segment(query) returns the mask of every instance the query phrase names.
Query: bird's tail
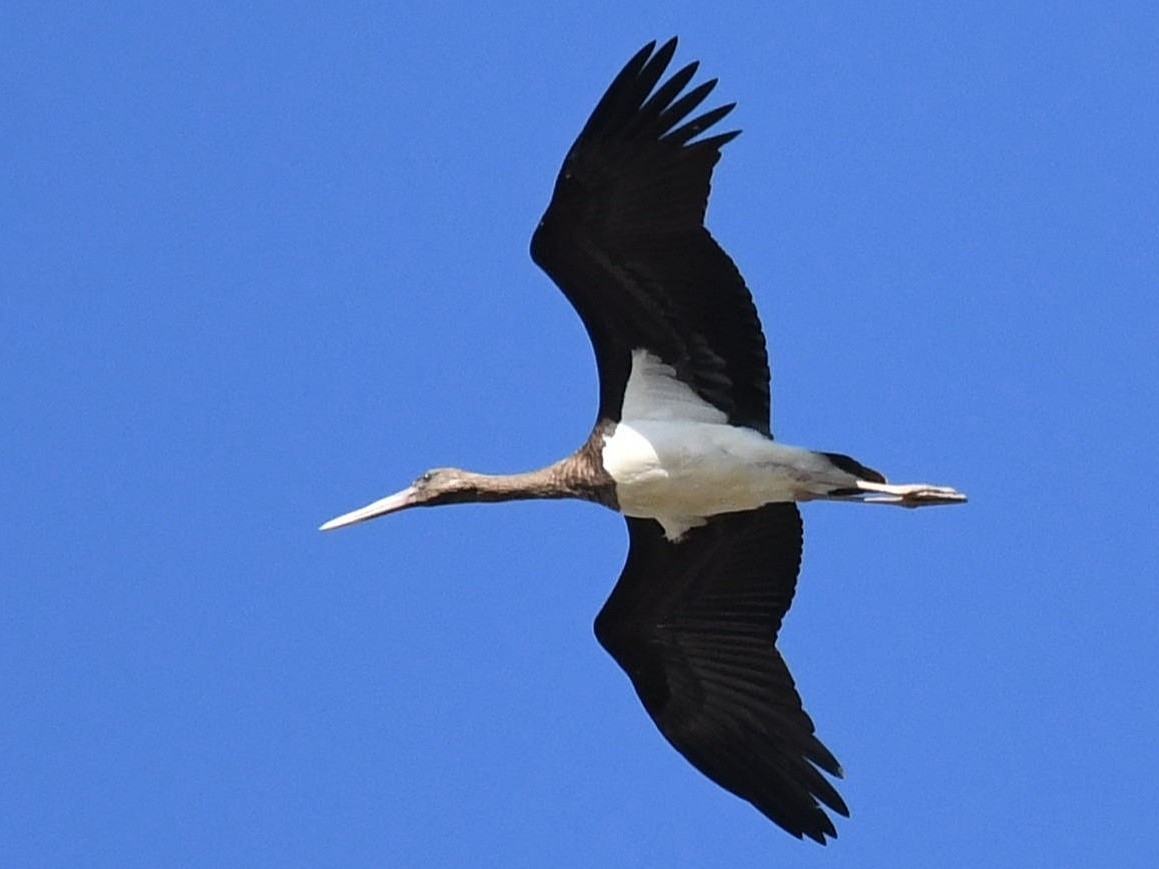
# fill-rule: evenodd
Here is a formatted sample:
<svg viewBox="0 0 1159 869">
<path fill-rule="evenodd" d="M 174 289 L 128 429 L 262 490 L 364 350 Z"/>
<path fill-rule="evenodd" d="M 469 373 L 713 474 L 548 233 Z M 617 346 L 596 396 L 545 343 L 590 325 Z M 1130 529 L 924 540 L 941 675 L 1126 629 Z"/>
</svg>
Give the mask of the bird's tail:
<svg viewBox="0 0 1159 869">
<path fill-rule="evenodd" d="M 828 452 L 819 453 L 827 458 L 834 466 L 863 480 L 875 483 L 887 483 L 886 478 L 880 472 L 863 465 L 849 456 L 843 454 Z"/>
</svg>

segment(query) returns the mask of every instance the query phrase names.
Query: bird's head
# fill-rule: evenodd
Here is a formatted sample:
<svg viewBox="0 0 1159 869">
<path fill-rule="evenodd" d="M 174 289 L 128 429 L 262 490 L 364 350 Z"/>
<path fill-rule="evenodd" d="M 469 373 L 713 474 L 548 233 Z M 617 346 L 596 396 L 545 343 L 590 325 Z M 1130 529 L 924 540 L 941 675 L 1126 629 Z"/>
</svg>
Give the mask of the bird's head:
<svg viewBox="0 0 1159 869">
<path fill-rule="evenodd" d="M 405 506 L 429 506 L 475 500 L 477 495 L 479 475 L 462 469 L 448 467 L 428 470 L 419 476 L 406 491 L 411 492 L 414 503 Z"/>
<path fill-rule="evenodd" d="M 330 530 L 354 524 L 413 507 L 426 506 L 478 500 L 478 475 L 456 468 L 435 468 L 427 471 L 421 475 L 407 488 L 355 510 L 337 517 L 320 526 L 320 530 Z"/>
</svg>

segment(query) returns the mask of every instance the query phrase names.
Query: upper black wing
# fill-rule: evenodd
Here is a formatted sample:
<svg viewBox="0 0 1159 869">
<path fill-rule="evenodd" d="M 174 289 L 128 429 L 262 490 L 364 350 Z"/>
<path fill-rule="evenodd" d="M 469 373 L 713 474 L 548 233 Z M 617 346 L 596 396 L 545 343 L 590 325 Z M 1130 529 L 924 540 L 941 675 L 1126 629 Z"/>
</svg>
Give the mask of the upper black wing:
<svg viewBox="0 0 1159 869">
<path fill-rule="evenodd" d="M 672 745 L 711 780 L 748 801 L 788 832 L 824 843 L 826 835 L 836 836 L 835 828 L 818 801 L 846 817 L 849 809 L 821 771 L 840 777 L 841 767 L 814 734 L 813 723 L 804 711 L 791 676 L 775 645 L 777 631 L 791 602 L 800 562 L 803 529 L 795 504 L 774 503 L 752 511 L 719 515 L 686 533 L 678 543 L 669 541 L 655 520 L 629 518 L 630 550 L 622 575 L 595 623 L 597 639 L 627 672 L 649 714 Z"/>
<path fill-rule="evenodd" d="M 610 85 L 564 160 L 551 202 L 531 240 L 531 256 L 556 282 L 581 316 L 593 343 L 600 375 L 600 417 L 618 421 L 633 348 L 648 349 L 674 368 L 679 378 L 728 415 L 730 422 L 769 433 L 769 371 L 764 337 L 753 301 L 738 270 L 703 225 L 712 170 L 720 157 L 720 147 L 740 133 L 733 131 L 696 139 L 732 109 L 731 103 L 686 120 L 716 85 L 712 79 L 680 95 L 698 68 L 693 62 L 656 87 L 675 51 L 675 38 L 656 50 L 652 42 L 633 57 Z"/>
</svg>

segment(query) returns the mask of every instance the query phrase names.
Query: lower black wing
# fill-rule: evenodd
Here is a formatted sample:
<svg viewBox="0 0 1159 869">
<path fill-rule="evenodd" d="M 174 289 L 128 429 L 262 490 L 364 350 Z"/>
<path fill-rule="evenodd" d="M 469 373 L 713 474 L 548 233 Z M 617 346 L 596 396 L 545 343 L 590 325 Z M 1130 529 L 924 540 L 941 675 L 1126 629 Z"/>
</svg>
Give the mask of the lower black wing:
<svg viewBox="0 0 1159 869">
<path fill-rule="evenodd" d="M 802 549 L 802 524 L 795 504 L 776 503 L 751 511 L 714 516 L 673 543 L 654 520 L 629 518 L 630 550 L 622 576 L 594 624 L 598 640 L 628 674 L 643 704 L 669 742 L 696 767 L 716 783 L 748 801 L 789 833 L 823 842 L 837 832 L 820 804 L 848 817 L 846 804 L 821 771 L 840 778 L 840 764 L 815 736 L 813 723 L 804 711 L 791 676 L 775 646 L 776 634 L 793 597 Z"/>
</svg>

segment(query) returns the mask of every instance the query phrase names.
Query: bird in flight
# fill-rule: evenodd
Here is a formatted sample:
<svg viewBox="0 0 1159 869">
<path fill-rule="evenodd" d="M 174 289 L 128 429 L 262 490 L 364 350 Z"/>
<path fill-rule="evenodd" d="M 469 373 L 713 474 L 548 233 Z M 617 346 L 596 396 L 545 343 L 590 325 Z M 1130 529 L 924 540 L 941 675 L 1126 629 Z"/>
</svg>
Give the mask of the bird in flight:
<svg viewBox="0 0 1159 869">
<path fill-rule="evenodd" d="M 890 485 L 880 473 L 845 455 L 784 445 L 773 440 L 770 428 L 770 374 L 764 337 L 753 300 L 738 269 L 703 225 L 711 175 L 725 145 L 740 131 L 707 133 L 733 109 L 734 103 L 694 114 L 716 85 L 715 79 L 687 89 L 698 67 L 692 62 L 662 80 L 677 46 L 675 37 L 658 48 L 651 42 L 632 57 L 611 83 L 564 159 L 550 203 L 532 237 L 531 256 L 570 300 L 590 335 L 599 372 L 599 407 L 591 434 L 576 452 L 543 469 L 510 475 L 488 475 L 452 468 L 428 470 L 403 490 L 324 523 L 326 531 L 408 508 L 466 502 L 575 498 L 602 504 L 625 515 L 630 539 L 626 565 L 594 624 L 597 639 L 627 673 L 644 707 L 668 742 L 707 777 L 748 802 L 790 834 L 823 843 L 837 833 L 825 808 L 848 817 L 848 808 L 826 775 L 841 777 L 841 766 L 818 738 L 774 642 L 795 590 L 802 549 L 802 524 L 796 502 L 822 500 L 918 506 L 959 503 L 966 497 L 952 488 L 924 484 Z"/>
</svg>

